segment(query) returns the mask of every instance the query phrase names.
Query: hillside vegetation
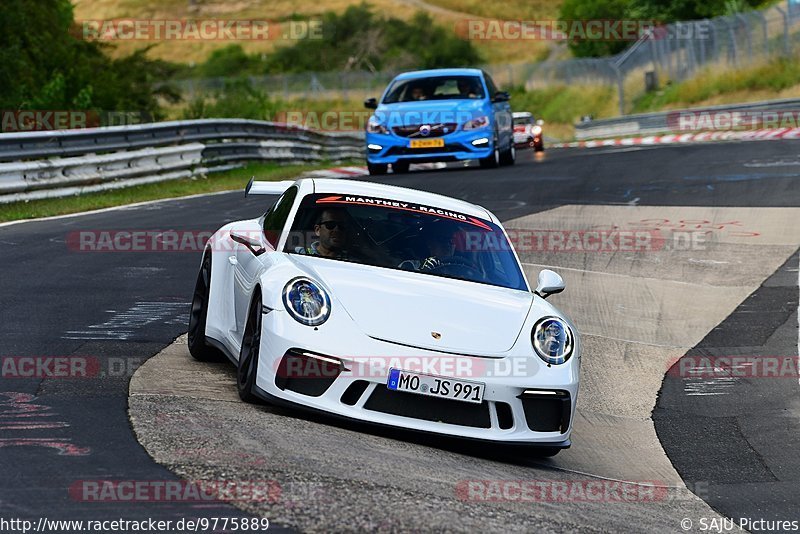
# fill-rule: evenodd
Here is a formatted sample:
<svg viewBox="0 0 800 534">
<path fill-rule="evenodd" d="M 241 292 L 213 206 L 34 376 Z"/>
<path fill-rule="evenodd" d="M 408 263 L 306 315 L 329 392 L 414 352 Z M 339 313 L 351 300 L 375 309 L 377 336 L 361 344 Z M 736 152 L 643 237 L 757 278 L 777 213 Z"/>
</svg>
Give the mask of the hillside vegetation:
<svg viewBox="0 0 800 534">
<path fill-rule="evenodd" d="M 205 19 L 249 19 L 274 21 L 307 20 L 323 17 L 327 13 L 343 14 L 348 8 L 362 5 L 362 0 L 234 0 L 73 0 L 77 20 L 104 20 L 125 18 L 166 20 Z M 477 18 L 502 19 L 556 19 L 562 0 L 505 0 L 501 2 L 489 2 L 482 0 L 368 0 L 373 12 L 384 17 L 410 21 L 420 11 L 430 16 L 433 23 L 450 32 L 466 20 Z M 178 41 L 156 43 L 145 43 L 134 41 L 116 42 L 111 53 L 117 56 L 126 56 L 148 44 L 155 45 L 148 52 L 148 57 L 183 63 L 202 63 L 215 51 L 233 43 L 222 41 L 204 41 L 200 42 Z M 547 55 L 554 43 L 539 41 L 515 41 L 487 40 L 478 43 L 483 61 L 490 63 L 502 63 L 520 61 L 534 61 Z M 235 42 L 249 54 L 264 54 L 294 43 L 278 40 Z"/>
</svg>

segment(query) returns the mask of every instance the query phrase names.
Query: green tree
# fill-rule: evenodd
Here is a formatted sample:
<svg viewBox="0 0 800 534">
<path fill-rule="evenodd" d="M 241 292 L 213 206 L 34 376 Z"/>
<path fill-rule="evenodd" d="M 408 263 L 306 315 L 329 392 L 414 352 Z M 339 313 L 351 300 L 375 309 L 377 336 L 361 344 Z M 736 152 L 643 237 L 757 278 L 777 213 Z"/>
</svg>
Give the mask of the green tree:
<svg viewBox="0 0 800 534">
<path fill-rule="evenodd" d="M 629 11 L 630 17 L 654 20 L 660 23 L 668 23 L 677 21 L 702 19 L 725 15 L 760 7 L 772 3 L 768 0 L 672 0 L 668 3 L 661 0 L 631 0 Z"/>
<path fill-rule="evenodd" d="M 472 65 L 480 61 L 480 56 L 471 42 L 458 38 L 454 32 L 437 26 L 428 14 L 418 11 L 409 23 L 392 17 L 387 18 L 377 15 L 368 4 L 363 3 L 356 6 L 350 6 L 342 13 L 327 12 L 322 17 L 322 34 L 320 39 L 305 39 L 278 49 L 268 59 L 268 72 L 293 72 L 347 70 L 373 70 L 407 68 L 431 68 Z"/>
<path fill-rule="evenodd" d="M 104 45 L 82 39 L 80 29 L 74 24 L 72 7 L 69 0 L 3 0 L 0 9 L 0 109 L 69 109 L 143 112 L 158 118 L 160 114 L 158 96 L 175 99 L 175 94 L 165 89 L 155 93 L 152 88 L 155 81 L 168 78 L 174 68 L 162 62 L 154 62 L 146 59 L 146 49 L 114 61 L 104 54 Z"/>
<path fill-rule="evenodd" d="M 583 22 L 591 20 L 619 20 L 625 18 L 629 7 L 629 0 L 565 0 L 561 8 L 561 19 L 568 22 L 577 21 Z M 578 57 L 594 57 L 612 55 L 625 49 L 630 45 L 630 41 L 620 40 L 599 40 L 575 38 L 569 41 L 568 45 L 573 54 Z"/>
</svg>

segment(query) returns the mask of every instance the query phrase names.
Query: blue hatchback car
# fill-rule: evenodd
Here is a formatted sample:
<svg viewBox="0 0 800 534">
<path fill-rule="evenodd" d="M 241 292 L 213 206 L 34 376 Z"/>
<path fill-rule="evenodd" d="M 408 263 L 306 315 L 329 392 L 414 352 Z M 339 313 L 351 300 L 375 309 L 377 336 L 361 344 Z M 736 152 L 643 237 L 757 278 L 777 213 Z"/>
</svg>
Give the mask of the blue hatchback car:
<svg viewBox="0 0 800 534">
<path fill-rule="evenodd" d="M 385 174 L 391 164 L 394 173 L 407 172 L 411 163 L 465 160 L 478 160 L 483 168 L 514 163 L 513 122 L 508 93 L 499 91 L 490 76 L 482 70 L 461 68 L 417 71 L 400 74 L 388 85 L 379 102 L 372 98 L 365 101 L 365 107 L 376 110 L 367 123 L 366 132 L 367 163 L 370 175 Z"/>
</svg>

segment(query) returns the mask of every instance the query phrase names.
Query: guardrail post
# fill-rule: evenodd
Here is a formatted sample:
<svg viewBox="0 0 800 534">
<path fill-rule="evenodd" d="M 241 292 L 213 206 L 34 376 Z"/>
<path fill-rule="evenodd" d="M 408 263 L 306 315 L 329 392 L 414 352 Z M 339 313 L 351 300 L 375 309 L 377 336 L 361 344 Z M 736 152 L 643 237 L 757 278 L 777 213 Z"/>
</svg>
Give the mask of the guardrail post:
<svg viewBox="0 0 800 534">
<path fill-rule="evenodd" d="M 783 56 L 789 56 L 790 52 L 789 37 L 789 17 L 788 13 L 778 6 L 775 6 L 776 10 L 782 15 L 783 21 Z"/>
<path fill-rule="evenodd" d="M 719 20 L 727 27 L 730 41 L 730 46 L 728 52 L 728 57 L 730 63 L 731 61 L 735 67 L 738 63 L 737 58 L 737 48 L 735 36 L 733 26 L 725 17 Z"/>
<path fill-rule="evenodd" d="M 706 61 L 705 48 L 705 43 L 707 32 L 703 30 L 702 34 L 694 33 L 697 37 L 699 43 L 700 55 L 700 64 L 701 66 L 705 65 Z M 698 21 L 693 27 L 693 31 L 698 32 L 700 27 L 702 23 Z M 707 29 L 707 23 L 703 26 Z"/>
<path fill-rule="evenodd" d="M 742 21 L 745 30 L 745 34 L 748 52 L 748 58 L 751 63 L 753 59 L 753 53 L 750 26 L 747 18 L 740 14 L 736 14 L 736 18 Z"/>
<path fill-rule="evenodd" d="M 663 41 L 664 55 L 666 60 L 668 73 L 671 81 L 675 79 L 672 62 L 672 49 L 671 40 L 668 34 Z"/>
<path fill-rule="evenodd" d="M 625 115 L 624 90 L 624 79 L 622 75 L 621 71 L 619 67 L 615 62 L 611 62 L 611 65 L 614 70 L 616 75 L 618 95 L 618 101 L 619 105 L 620 115 Z"/>
</svg>

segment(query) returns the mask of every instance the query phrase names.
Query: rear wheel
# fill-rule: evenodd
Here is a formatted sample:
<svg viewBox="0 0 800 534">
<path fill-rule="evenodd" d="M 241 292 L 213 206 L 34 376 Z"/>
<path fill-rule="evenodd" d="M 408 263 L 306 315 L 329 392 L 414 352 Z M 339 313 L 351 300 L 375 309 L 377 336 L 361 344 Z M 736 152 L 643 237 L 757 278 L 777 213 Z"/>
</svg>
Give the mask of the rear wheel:
<svg viewBox="0 0 800 534">
<path fill-rule="evenodd" d="M 259 399 L 253 392 L 256 381 L 261 338 L 261 326 L 262 310 L 260 291 L 257 287 L 257 292 L 252 300 L 245 327 L 237 368 L 237 389 L 241 400 L 250 403 L 258 403 Z"/>
<path fill-rule="evenodd" d="M 388 164 L 373 164 L 368 162 L 367 165 L 368 171 L 370 175 L 383 175 L 387 173 L 388 168 Z"/>
<path fill-rule="evenodd" d="M 200 271 L 198 275 L 191 305 L 188 329 L 188 346 L 190 354 L 198 361 L 217 361 L 223 359 L 223 354 L 217 349 L 208 345 L 205 336 L 210 291 L 211 271 L 211 252 L 205 252 Z"/>
<path fill-rule="evenodd" d="M 508 150 L 504 151 L 501 157 L 501 165 L 514 165 L 516 157 L 516 149 L 513 142 L 510 142 Z"/>
</svg>

